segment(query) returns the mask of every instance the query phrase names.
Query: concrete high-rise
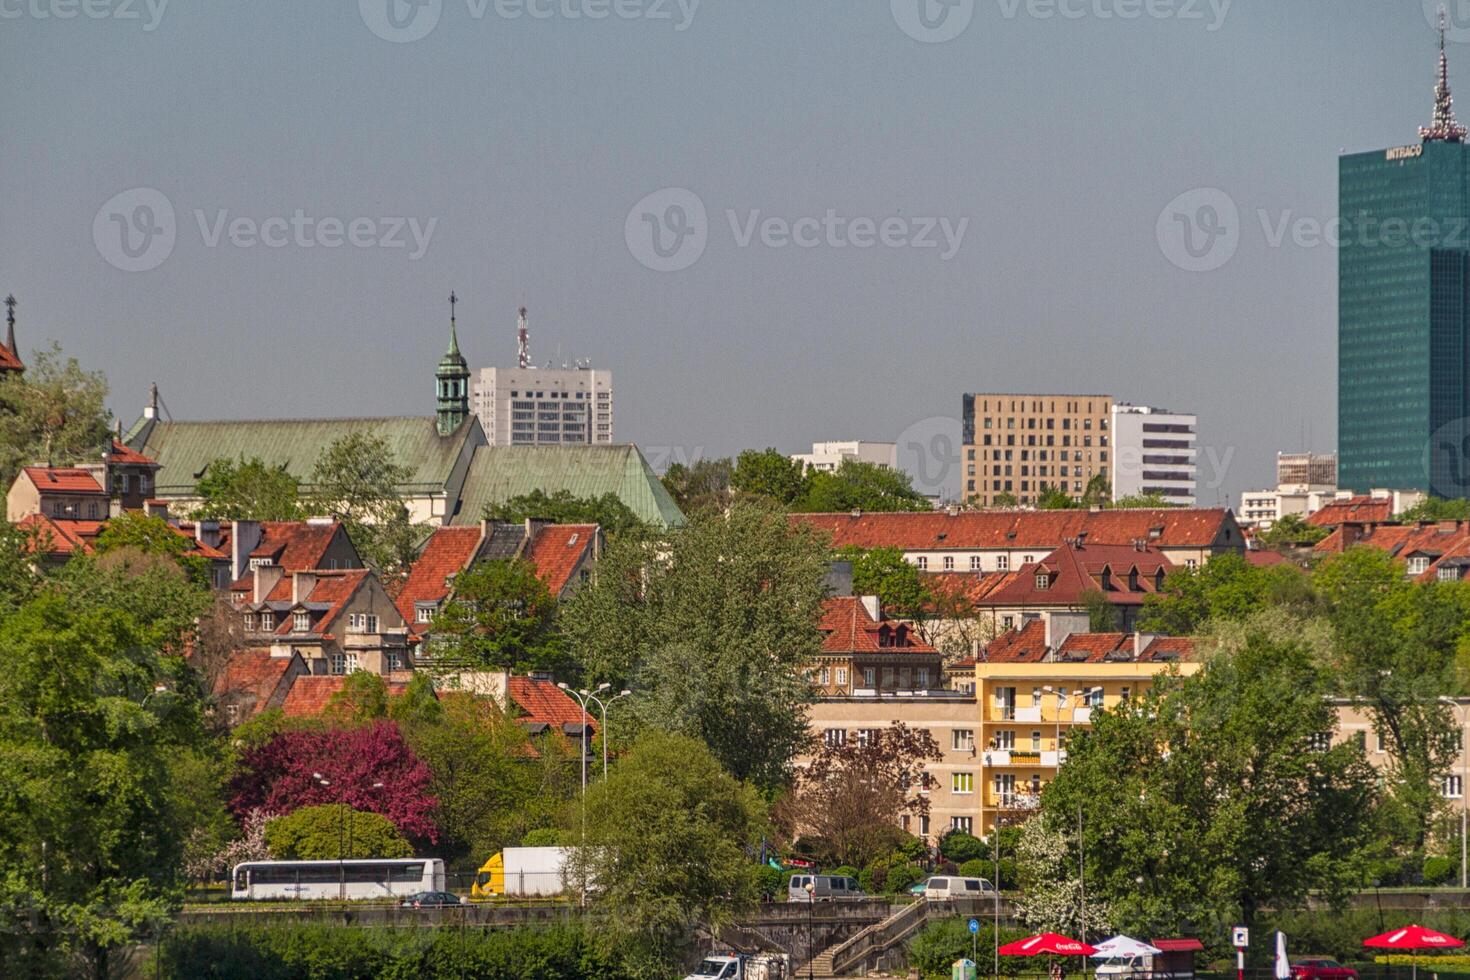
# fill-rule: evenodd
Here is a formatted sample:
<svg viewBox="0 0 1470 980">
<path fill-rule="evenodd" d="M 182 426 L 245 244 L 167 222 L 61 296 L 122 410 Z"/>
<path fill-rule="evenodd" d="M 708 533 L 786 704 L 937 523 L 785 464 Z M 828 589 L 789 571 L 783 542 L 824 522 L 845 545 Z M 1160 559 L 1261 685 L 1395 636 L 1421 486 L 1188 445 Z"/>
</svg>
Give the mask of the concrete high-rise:
<svg viewBox="0 0 1470 980">
<path fill-rule="evenodd" d="M 526 310 L 521 308 L 518 331 L 519 351 L 517 368 L 480 368 L 473 386 L 472 404 L 490 445 L 605 445 L 613 442 L 612 371 L 596 370 L 583 364 L 565 367 L 534 367 L 530 362 Z"/>
</svg>

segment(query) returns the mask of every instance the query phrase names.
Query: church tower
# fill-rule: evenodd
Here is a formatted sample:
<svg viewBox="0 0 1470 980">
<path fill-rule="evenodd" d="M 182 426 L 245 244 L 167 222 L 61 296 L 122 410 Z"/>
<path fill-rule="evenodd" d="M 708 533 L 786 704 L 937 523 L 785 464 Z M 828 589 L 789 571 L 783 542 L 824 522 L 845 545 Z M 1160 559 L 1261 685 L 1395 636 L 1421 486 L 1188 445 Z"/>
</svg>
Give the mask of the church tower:
<svg viewBox="0 0 1470 980">
<path fill-rule="evenodd" d="M 436 428 L 440 436 L 450 436 L 469 418 L 469 370 L 465 359 L 458 348 L 455 315 L 456 295 L 451 291 L 451 335 L 448 349 L 439 362 L 436 372 L 437 404 Z"/>
</svg>

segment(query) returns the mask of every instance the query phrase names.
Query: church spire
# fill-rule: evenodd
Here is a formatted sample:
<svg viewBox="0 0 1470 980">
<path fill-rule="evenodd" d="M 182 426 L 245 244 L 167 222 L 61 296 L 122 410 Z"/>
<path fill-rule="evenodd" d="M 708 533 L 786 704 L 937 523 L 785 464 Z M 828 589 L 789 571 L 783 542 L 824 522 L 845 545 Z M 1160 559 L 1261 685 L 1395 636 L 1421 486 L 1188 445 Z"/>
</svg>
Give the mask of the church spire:
<svg viewBox="0 0 1470 980">
<path fill-rule="evenodd" d="M 1456 122 L 1453 109 L 1453 101 L 1448 81 L 1447 57 L 1445 47 L 1446 25 L 1446 9 L 1441 5 L 1439 12 L 1439 50 L 1438 73 L 1432 122 L 1429 127 L 1420 127 L 1420 137 L 1426 141 L 1465 142 L 1467 128 Z"/>
<path fill-rule="evenodd" d="M 7 333 L 6 346 L 8 350 L 18 358 L 19 356 L 16 346 L 15 331 L 15 309 L 17 302 L 13 295 L 7 295 L 5 302 L 7 309 Z"/>
<path fill-rule="evenodd" d="M 449 346 L 439 363 L 436 372 L 436 387 L 437 399 L 436 428 L 440 436 L 451 435 L 460 428 L 469 415 L 468 366 L 458 347 L 456 316 L 457 297 L 452 291 L 449 298 L 451 309 Z"/>
</svg>

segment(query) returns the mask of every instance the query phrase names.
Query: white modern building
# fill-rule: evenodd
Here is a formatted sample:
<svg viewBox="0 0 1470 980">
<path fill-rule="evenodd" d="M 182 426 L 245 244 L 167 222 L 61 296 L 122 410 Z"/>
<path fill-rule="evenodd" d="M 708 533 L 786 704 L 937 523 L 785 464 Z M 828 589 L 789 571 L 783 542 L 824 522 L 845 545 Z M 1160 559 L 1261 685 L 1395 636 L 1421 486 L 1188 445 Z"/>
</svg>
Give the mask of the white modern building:
<svg viewBox="0 0 1470 980">
<path fill-rule="evenodd" d="M 1196 501 L 1197 446 L 1196 441 L 1197 415 L 1170 412 L 1160 409 L 1115 402 L 1111 408 L 1111 433 L 1112 449 L 1109 472 L 1113 500 L 1135 495 L 1154 494 L 1178 506 L 1194 508 Z"/>
<path fill-rule="evenodd" d="M 1341 496 L 1337 490 L 1337 457 L 1335 453 L 1278 452 L 1276 465 L 1277 483 L 1275 489 L 1248 490 L 1242 493 L 1238 517 L 1241 523 L 1255 526 L 1263 530 L 1269 529 L 1274 522 L 1290 515 L 1305 517 Z"/>
<path fill-rule="evenodd" d="M 613 410 L 612 371 L 593 369 L 587 363 L 558 367 L 537 367 L 530 364 L 526 310 L 522 307 L 518 324 L 519 366 L 512 368 L 481 368 L 474 378 L 471 405 L 491 446 L 526 445 L 587 445 L 610 444 L 613 440 Z"/>
<path fill-rule="evenodd" d="M 811 453 L 793 454 L 792 459 L 802 464 L 804 471 L 835 472 L 847 458 L 892 469 L 897 467 L 897 444 L 888 442 L 846 441 L 813 442 Z"/>
</svg>

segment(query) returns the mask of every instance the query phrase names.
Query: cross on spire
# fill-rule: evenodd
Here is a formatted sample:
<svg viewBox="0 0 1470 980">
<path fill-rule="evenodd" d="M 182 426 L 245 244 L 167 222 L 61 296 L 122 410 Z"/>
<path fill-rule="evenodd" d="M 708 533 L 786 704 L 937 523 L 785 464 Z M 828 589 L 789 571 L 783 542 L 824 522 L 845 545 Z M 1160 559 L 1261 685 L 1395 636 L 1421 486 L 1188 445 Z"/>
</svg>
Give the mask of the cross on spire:
<svg viewBox="0 0 1470 980">
<path fill-rule="evenodd" d="M 1432 121 L 1430 127 L 1420 127 L 1420 137 L 1426 141 L 1465 142 L 1468 128 L 1457 123 L 1453 109 L 1453 101 L 1448 80 L 1447 60 L 1445 43 L 1447 22 L 1446 9 L 1442 4 L 1439 11 L 1439 49 L 1438 72 Z"/>
<path fill-rule="evenodd" d="M 18 303 L 12 294 L 7 296 L 5 303 L 7 310 L 7 330 L 6 347 L 18 357 L 20 353 L 16 350 L 15 329 L 15 308 Z"/>
<path fill-rule="evenodd" d="M 455 309 L 457 302 L 457 298 L 455 293 L 452 289 L 449 299 L 451 307 L 451 322 L 453 323 L 455 319 Z"/>
</svg>

